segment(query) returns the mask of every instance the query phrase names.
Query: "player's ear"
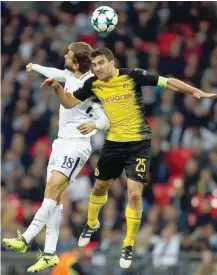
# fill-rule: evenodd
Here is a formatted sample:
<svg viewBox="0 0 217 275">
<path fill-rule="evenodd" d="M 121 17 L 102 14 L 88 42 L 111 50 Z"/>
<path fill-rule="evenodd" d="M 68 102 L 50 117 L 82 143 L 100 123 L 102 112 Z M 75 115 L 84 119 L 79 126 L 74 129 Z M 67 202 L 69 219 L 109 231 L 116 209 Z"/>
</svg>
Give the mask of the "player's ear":
<svg viewBox="0 0 217 275">
<path fill-rule="evenodd" d="M 79 68 L 79 64 L 78 63 L 74 63 L 73 65 L 73 69 L 78 70 Z"/>
</svg>

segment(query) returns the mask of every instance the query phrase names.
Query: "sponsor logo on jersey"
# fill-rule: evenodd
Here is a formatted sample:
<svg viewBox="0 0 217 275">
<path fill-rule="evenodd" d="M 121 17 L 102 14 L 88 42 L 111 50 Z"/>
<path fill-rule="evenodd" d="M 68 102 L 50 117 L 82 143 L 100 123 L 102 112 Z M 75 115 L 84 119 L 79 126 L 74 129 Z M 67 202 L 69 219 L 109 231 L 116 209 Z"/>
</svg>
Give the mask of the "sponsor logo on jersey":
<svg viewBox="0 0 217 275">
<path fill-rule="evenodd" d="M 119 95 L 115 96 L 112 96 L 104 98 L 103 97 L 99 97 L 99 99 L 103 105 L 104 104 L 115 102 L 124 100 L 129 99 L 134 97 L 134 94 L 132 93 L 127 93 L 129 94 L 125 94 L 118 96 Z"/>
</svg>

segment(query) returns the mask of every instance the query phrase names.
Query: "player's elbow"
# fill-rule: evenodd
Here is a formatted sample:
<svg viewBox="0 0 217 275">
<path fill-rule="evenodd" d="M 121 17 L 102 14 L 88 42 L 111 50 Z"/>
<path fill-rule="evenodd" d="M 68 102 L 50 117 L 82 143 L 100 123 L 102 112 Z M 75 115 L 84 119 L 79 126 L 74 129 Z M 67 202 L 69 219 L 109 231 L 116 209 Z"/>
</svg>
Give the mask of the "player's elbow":
<svg viewBox="0 0 217 275">
<path fill-rule="evenodd" d="M 74 107 L 71 107 L 71 105 L 64 103 L 60 104 L 66 109 L 70 109 Z"/>
<path fill-rule="evenodd" d="M 66 91 L 64 91 L 64 99 L 62 103 L 64 104 L 62 104 L 65 109 L 70 109 L 74 107 L 79 103 L 73 99 L 70 94 L 71 93 L 69 93 Z"/>
<path fill-rule="evenodd" d="M 75 102 L 68 102 L 66 103 L 62 103 L 62 106 L 66 109 L 71 109 L 75 107 L 77 105 L 73 103 Z"/>
</svg>

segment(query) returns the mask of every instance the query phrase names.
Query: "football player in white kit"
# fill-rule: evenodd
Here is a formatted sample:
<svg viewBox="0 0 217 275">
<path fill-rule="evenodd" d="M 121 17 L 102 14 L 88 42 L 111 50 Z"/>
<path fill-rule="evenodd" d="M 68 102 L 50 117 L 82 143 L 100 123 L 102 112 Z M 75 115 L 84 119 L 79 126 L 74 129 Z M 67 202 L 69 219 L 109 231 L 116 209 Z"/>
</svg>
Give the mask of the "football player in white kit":
<svg viewBox="0 0 217 275">
<path fill-rule="evenodd" d="M 96 133 L 97 129 L 105 131 L 110 127 L 109 121 L 104 112 L 100 103 L 94 103 L 93 99 L 89 99 L 72 109 L 66 109 L 60 104 L 59 117 L 59 125 L 58 138 L 52 143 L 52 152 L 49 161 L 47 171 L 47 183 L 45 191 L 45 197 L 43 202 L 36 214 L 31 224 L 23 234 L 18 231 L 18 237 L 11 239 L 2 239 L 5 245 L 18 253 L 23 254 L 27 251 L 28 244 L 43 228 L 46 224 L 46 236 L 44 253 L 39 256 L 35 265 L 28 268 L 27 272 L 36 272 L 41 271 L 48 267 L 53 266 L 59 263 L 59 259 L 55 252 L 59 234 L 59 230 L 63 219 L 63 199 L 64 193 L 69 184 L 73 182 L 75 178 L 89 158 L 91 153 L 90 136 Z M 89 58 L 92 48 L 86 43 L 80 42 L 70 44 L 68 51 L 65 56 L 65 70 L 60 70 L 53 68 L 49 68 L 30 63 L 26 66 L 27 72 L 35 71 L 47 77 L 51 77 L 61 82 L 65 82 L 65 89 L 74 90 L 83 86 L 84 81 L 93 75 L 90 70 L 91 63 Z"/>
</svg>

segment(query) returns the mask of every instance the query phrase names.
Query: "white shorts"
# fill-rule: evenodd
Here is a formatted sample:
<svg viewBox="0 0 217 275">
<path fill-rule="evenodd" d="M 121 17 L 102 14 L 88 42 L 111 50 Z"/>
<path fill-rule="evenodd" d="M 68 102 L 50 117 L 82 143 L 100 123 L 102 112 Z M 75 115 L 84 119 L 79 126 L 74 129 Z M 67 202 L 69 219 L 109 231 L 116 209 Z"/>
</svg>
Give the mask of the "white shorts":
<svg viewBox="0 0 217 275">
<path fill-rule="evenodd" d="M 59 138 L 53 141 L 52 148 L 52 152 L 50 156 L 48 165 L 47 170 L 47 183 L 53 171 L 58 171 L 65 175 L 68 179 L 70 183 L 74 182 L 76 177 L 79 173 L 89 158 L 92 150 L 91 145 L 89 139 L 82 139 L 80 138 L 68 139 Z"/>
</svg>

